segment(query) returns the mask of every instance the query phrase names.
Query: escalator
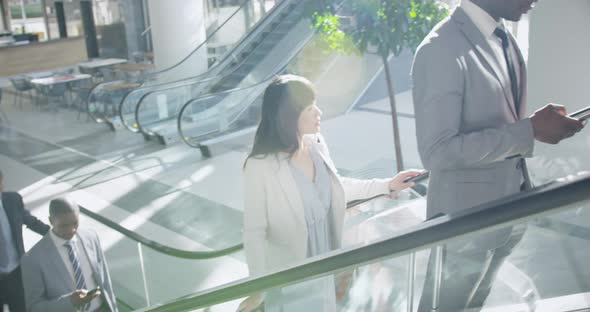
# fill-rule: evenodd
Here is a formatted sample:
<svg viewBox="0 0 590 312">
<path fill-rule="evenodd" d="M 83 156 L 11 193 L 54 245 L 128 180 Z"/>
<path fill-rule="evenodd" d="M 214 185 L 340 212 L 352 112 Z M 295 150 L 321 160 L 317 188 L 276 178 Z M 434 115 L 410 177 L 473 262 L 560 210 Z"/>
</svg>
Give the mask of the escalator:
<svg viewBox="0 0 590 312">
<path fill-rule="evenodd" d="M 426 287 L 435 288 L 434 295 L 423 303 L 431 311 L 437 311 L 441 300 L 440 280 L 451 272 L 442 272 L 443 245 L 448 246 L 456 242 L 475 241 L 478 236 L 505 226 L 526 227 L 526 233 L 522 240 L 510 253 L 495 277 L 492 290 L 481 311 L 490 312 L 550 311 L 557 312 L 590 311 L 590 271 L 585 267 L 590 253 L 590 237 L 587 223 L 590 218 L 590 176 L 583 174 L 562 179 L 525 192 L 475 207 L 455 214 L 445 215 L 387 235 L 306 260 L 294 266 L 264 275 L 251 277 L 163 303 L 155 304 L 139 311 L 237 311 L 238 305 L 249 296 L 266 293 L 267 304 L 283 305 L 284 310 L 302 311 L 315 309 L 305 304 L 318 295 L 335 297 L 334 311 L 415 311 L 421 299 L 422 290 Z M 316 286 L 334 285 L 335 281 L 344 286 L 344 291 L 337 296 L 330 295 L 329 289 Z M 432 281 L 424 281 L 428 258 L 432 257 L 434 272 Z M 465 252 L 463 260 L 466 264 L 455 269 L 469 270 L 470 255 Z M 391 225 L 397 219 L 384 217 L 380 222 L 382 226 Z"/>
<path fill-rule="evenodd" d="M 256 85 L 281 72 L 305 45 L 312 36 L 314 32 L 309 22 L 304 15 L 307 1 L 286 0 L 281 2 L 265 20 L 254 30 L 225 58 L 229 64 L 211 75 L 198 80 L 192 80 L 160 89 L 152 90 L 141 96 L 135 108 L 135 113 L 133 117 L 121 115 L 122 120 L 131 120 L 146 137 L 157 137 L 164 143 L 170 143 L 179 139 L 176 128 L 176 120 L 183 105 L 188 101 L 195 98 Z M 209 108 L 215 106 L 215 102 L 208 102 Z M 128 111 L 132 105 L 120 111 Z"/>
<path fill-rule="evenodd" d="M 293 7 L 277 26 L 276 31 L 285 28 L 282 23 L 292 24 L 299 19 L 294 29 L 277 42 L 278 36 L 269 33 L 259 41 L 259 45 L 267 45 L 273 49 L 266 50 L 261 48 L 252 49 L 233 72 L 211 79 L 207 79 L 195 84 L 153 91 L 144 95 L 136 107 L 134 122 L 139 130 L 148 138 L 154 137 L 163 144 L 174 143 L 180 139 L 192 147 L 199 148 L 204 156 L 210 156 L 210 145 L 252 134 L 259 119 L 263 91 L 276 74 L 294 74 L 306 77 L 318 87 L 318 104 L 325 113 L 324 118 L 330 118 L 342 114 L 349 110 L 364 92 L 375 76 L 382 68 L 381 60 L 371 55 L 362 57 L 346 56 L 335 53 L 327 53 L 321 46 L 321 36 L 317 36 L 304 14 L 305 0 Z M 346 80 L 346 87 L 338 86 L 333 83 L 342 79 Z M 344 69 L 356 69 L 347 73 Z M 298 39 L 294 40 L 294 34 Z"/>
<path fill-rule="evenodd" d="M 246 35 L 259 25 L 259 22 L 272 13 L 272 9 L 275 5 L 275 1 L 265 1 L 268 12 L 264 10 L 260 12 L 253 10 L 259 0 L 243 0 L 231 14 L 227 14 L 227 19 L 213 24 L 220 24 L 214 31 L 208 31 L 208 37 L 206 41 L 198 45 L 191 53 L 174 65 L 168 68 L 154 72 L 150 72 L 134 77 L 122 77 L 114 75 L 92 89 L 87 102 L 89 114 L 98 122 L 105 122 L 111 125 L 124 126 L 134 131 L 132 122 L 121 124 L 118 115 L 124 115 L 128 111 L 134 112 L 128 109 L 129 105 L 134 105 L 141 96 L 150 90 L 166 87 L 173 83 L 181 84 L 200 80 L 208 76 L 214 76 L 217 71 L 231 63 L 231 60 L 224 62 L 224 55 L 240 41 L 241 37 Z M 188 78 L 184 78 L 192 63 L 203 58 L 207 59 L 209 70 L 201 74 L 195 74 Z M 225 12 L 231 8 L 224 8 Z"/>
</svg>

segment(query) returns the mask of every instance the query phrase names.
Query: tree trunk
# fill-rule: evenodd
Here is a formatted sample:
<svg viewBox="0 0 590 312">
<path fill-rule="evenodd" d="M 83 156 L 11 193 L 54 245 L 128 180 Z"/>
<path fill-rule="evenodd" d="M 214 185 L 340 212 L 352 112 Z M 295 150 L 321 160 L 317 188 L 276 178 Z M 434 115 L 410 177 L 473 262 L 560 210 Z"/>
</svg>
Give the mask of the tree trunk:
<svg viewBox="0 0 590 312">
<path fill-rule="evenodd" d="M 387 87 L 390 103 L 392 124 L 393 128 L 393 135 L 394 141 L 395 155 L 397 167 L 397 172 L 404 170 L 399 132 L 399 126 L 396 107 L 395 97 L 392 78 L 391 73 L 389 66 L 388 57 L 385 55 L 381 55 L 384 68 L 386 79 Z"/>
</svg>

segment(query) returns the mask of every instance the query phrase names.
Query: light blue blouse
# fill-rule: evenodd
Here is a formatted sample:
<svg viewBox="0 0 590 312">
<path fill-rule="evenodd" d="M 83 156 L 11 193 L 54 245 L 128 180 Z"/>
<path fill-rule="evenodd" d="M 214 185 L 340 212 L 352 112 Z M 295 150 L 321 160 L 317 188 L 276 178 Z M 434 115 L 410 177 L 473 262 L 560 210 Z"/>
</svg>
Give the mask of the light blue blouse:
<svg viewBox="0 0 590 312">
<path fill-rule="evenodd" d="M 308 235 L 308 257 L 314 256 L 325 253 L 334 249 L 333 242 L 334 225 L 331 218 L 332 206 L 331 208 L 332 193 L 331 186 L 332 186 L 330 174 L 318 151 L 312 148 L 310 153 L 315 169 L 315 179 L 313 182 L 298 168 L 289 161 L 292 174 L 295 180 L 301 195 L 304 208 Z"/>
</svg>

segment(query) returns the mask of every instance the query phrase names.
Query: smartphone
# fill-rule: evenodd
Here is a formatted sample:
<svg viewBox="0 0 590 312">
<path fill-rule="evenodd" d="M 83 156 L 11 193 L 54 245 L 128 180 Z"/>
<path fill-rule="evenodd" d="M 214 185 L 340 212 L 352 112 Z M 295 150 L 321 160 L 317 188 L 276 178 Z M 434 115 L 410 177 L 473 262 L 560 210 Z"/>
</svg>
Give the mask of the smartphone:
<svg viewBox="0 0 590 312">
<path fill-rule="evenodd" d="M 405 183 L 412 182 L 416 183 L 424 180 L 428 178 L 429 176 L 429 171 L 426 171 L 416 176 L 410 177 L 405 179 L 404 182 Z"/>
<path fill-rule="evenodd" d="M 87 292 L 86 296 L 91 296 L 95 294 L 97 292 L 101 290 L 101 288 L 102 287 L 98 286 L 97 287 Z"/>
<path fill-rule="evenodd" d="M 573 113 L 569 114 L 569 117 L 578 119 L 582 121 L 584 121 L 590 118 L 590 106 L 589 106 L 585 108 L 577 111 Z"/>
</svg>

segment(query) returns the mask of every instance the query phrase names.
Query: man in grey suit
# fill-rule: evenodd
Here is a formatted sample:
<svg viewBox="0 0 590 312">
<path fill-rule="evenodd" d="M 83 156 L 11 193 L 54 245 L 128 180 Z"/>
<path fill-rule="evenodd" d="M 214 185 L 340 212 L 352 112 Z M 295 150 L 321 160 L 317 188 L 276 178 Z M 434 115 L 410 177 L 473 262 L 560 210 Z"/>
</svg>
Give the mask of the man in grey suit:
<svg viewBox="0 0 590 312">
<path fill-rule="evenodd" d="M 565 107 L 550 103 L 526 118 L 526 72 L 525 63 L 515 40 L 503 25 L 503 20 L 518 21 L 538 0 L 464 0 L 451 16 L 438 24 L 424 40 L 416 52 L 412 72 L 414 85 L 413 89 L 418 147 L 425 168 L 431 171 L 426 215 L 431 218 L 439 214 L 450 214 L 527 189 L 531 186 L 524 158 L 532 156 L 535 140 L 555 144 L 581 130 L 584 125 L 578 120 L 566 117 Z M 455 312 L 467 309 L 479 310 L 488 295 L 494 278 L 501 264 L 524 234 L 524 227 L 513 227 L 475 236 L 445 245 L 443 256 L 443 277 L 438 312 Z M 430 311 L 433 289 L 433 256 L 431 258 L 419 311 Z"/>
<path fill-rule="evenodd" d="M 91 231 L 79 230 L 79 209 L 78 205 L 65 198 L 56 198 L 49 203 L 50 214 L 49 218 L 52 228 L 21 260 L 23 282 L 27 311 L 32 312 L 103 311 L 117 312 L 116 300 L 113 291 L 106 261 L 97 234 Z M 100 286 L 100 290 L 93 293 L 87 292 Z"/>
</svg>

